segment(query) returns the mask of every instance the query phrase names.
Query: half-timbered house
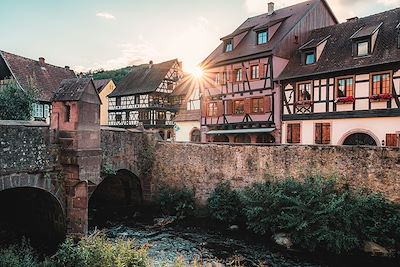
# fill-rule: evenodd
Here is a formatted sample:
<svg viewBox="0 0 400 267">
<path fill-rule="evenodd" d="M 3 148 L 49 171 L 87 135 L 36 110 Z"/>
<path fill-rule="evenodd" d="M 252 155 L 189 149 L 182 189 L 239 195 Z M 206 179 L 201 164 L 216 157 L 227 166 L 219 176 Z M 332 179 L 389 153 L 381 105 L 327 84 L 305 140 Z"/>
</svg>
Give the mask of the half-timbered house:
<svg viewBox="0 0 400 267">
<path fill-rule="evenodd" d="M 23 91 L 34 90 L 36 101 L 33 105 L 32 116 L 34 120 L 49 121 L 51 108 L 51 99 L 54 93 L 58 88 L 62 80 L 76 77 L 75 73 L 67 66 L 63 68 L 46 63 L 44 58 L 40 57 L 38 61 L 3 51 L 0 51 L 0 88 L 6 84 L 14 81 Z"/>
<path fill-rule="evenodd" d="M 160 132 L 161 138 L 168 139 L 172 137 L 174 124 L 173 120 L 178 108 L 178 107 L 171 95 L 182 76 L 182 72 L 181 63 L 176 59 L 157 64 L 150 63 L 133 67 L 131 71 L 108 97 L 109 99 L 109 126 L 128 128 L 135 128 L 141 125 L 145 128 Z"/>
<path fill-rule="evenodd" d="M 353 18 L 344 23 L 312 31 L 311 35 L 299 48 L 280 77 L 280 82 L 283 89 L 282 98 L 283 142 L 294 144 L 309 144 L 399 146 L 400 120 L 400 9 L 396 9 L 362 18 Z"/>
<path fill-rule="evenodd" d="M 203 136 L 203 141 L 248 143 L 280 143 L 280 96 L 279 87 L 275 87 L 275 80 L 285 67 L 294 50 L 308 39 L 309 32 L 314 29 L 336 24 L 337 20 L 325 0 L 311 0 L 302 3 L 276 10 L 273 3 L 268 3 L 268 13 L 249 18 L 232 33 L 222 38 L 221 43 L 202 63 L 208 83 L 203 94 L 201 121 Z"/>
</svg>

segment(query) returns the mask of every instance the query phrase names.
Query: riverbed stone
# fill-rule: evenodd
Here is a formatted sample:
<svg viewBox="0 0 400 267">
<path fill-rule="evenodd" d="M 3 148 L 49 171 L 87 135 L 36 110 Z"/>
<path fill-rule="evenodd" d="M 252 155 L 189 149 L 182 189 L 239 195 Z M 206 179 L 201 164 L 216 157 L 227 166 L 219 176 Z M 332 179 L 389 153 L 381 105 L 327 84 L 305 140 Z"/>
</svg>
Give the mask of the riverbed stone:
<svg viewBox="0 0 400 267">
<path fill-rule="evenodd" d="M 368 253 L 374 256 L 387 256 L 390 254 L 388 250 L 384 247 L 378 244 L 371 241 L 366 241 L 365 243 L 364 241 L 364 246 L 363 248 L 364 252 Z"/>
</svg>

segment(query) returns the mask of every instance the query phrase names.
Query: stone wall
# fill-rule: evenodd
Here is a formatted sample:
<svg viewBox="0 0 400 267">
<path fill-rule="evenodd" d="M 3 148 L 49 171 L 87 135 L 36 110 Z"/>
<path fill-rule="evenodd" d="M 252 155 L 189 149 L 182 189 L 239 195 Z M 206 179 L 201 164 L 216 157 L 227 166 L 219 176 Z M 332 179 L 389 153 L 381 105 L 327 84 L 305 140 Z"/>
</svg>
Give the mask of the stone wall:
<svg viewBox="0 0 400 267">
<path fill-rule="evenodd" d="M 49 127 L 45 123 L 31 122 L 0 121 L 0 151 L 1 155 L 0 160 L 0 175 L 8 173 L 12 173 L 25 171 L 34 172 L 47 171 L 52 170 L 59 165 L 58 154 L 58 146 L 50 144 L 50 134 Z"/>
<path fill-rule="evenodd" d="M 400 150 L 388 148 L 353 147 L 315 146 L 291 146 L 287 145 L 261 146 L 202 144 L 185 144 L 181 143 L 173 144 L 163 142 L 156 144 L 155 163 L 152 172 L 152 189 L 154 194 L 165 184 L 178 187 L 183 186 L 195 189 L 198 202 L 204 204 L 209 194 L 216 185 L 223 181 L 230 181 L 235 188 L 243 188 L 257 182 L 263 181 L 266 177 L 274 176 L 281 180 L 290 177 L 300 179 L 310 175 L 320 175 L 324 177 L 336 176 L 341 184 L 347 184 L 352 188 L 365 188 L 373 192 L 380 192 L 390 200 L 400 203 Z"/>
</svg>

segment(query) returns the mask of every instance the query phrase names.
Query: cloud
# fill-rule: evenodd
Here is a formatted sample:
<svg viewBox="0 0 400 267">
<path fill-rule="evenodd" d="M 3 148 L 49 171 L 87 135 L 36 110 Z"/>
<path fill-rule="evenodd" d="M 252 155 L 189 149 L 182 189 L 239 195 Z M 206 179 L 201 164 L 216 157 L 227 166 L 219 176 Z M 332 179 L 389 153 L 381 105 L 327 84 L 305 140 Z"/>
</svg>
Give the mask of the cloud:
<svg viewBox="0 0 400 267">
<path fill-rule="evenodd" d="M 155 48 L 148 43 L 144 42 L 136 44 L 129 43 L 125 43 L 117 44 L 115 49 L 119 51 L 119 56 L 99 62 L 96 62 L 90 66 L 74 66 L 73 68 L 75 72 L 86 72 L 90 70 L 96 70 L 101 69 L 108 70 L 112 70 L 128 66 L 137 65 L 149 62 L 149 60 L 153 60 L 157 61 L 159 59 L 158 54 Z"/>
<path fill-rule="evenodd" d="M 109 13 L 105 12 L 98 12 L 97 11 L 96 16 L 102 18 L 109 20 L 116 20 L 116 17 L 113 15 Z"/>
</svg>

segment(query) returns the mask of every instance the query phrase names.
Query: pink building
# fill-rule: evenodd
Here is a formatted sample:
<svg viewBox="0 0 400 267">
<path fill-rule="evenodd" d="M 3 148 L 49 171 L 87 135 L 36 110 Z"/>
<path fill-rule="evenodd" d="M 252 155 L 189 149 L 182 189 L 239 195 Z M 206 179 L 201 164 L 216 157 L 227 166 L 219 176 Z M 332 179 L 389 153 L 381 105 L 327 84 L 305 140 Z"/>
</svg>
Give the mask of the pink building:
<svg viewBox="0 0 400 267">
<path fill-rule="evenodd" d="M 274 11 L 274 3 L 268 3 L 268 13 L 249 18 L 232 33 L 222 38 L 221 43 L 203 62 L 202 66 L 206 74 L 206 82 L 202 94 L 201 120 L 202 142 L 261 143 L 280 143 L 281 137 L 280 130 L 281 126 L 280 121 L 281 111 L 280 90 L 275 79 L 280 75 L 295 50 L 308 39 L 309 33 L 314 29 L 336 24 L 337 20 L 325 0 L 312 0 Z"/>
</svg>

